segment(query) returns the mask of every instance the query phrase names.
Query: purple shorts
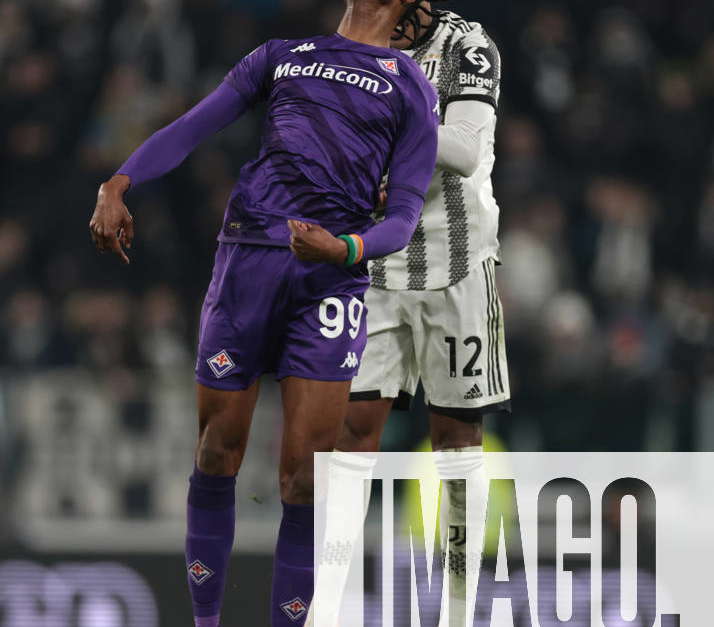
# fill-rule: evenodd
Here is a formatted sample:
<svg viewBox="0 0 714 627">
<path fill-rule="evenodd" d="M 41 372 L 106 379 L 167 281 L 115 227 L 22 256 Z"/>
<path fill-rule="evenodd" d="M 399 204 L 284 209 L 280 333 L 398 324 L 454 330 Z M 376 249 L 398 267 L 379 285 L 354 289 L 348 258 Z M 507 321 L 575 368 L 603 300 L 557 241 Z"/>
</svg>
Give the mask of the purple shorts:
<svg viewBox="0 0 714 627">
<path fill-rule="evenodd" d="M 201 315 L 196 376 L 198 382 L 210 388 L 233 390 L 248 389 L 263 373 L 275 373 L 279 380 L 290 376 L 325 381 L 346 381 L 356 377 L 366 343 L 366 312 L 364 295 L 370 283 L 365 264 L 349 268 L 328 264 L 308 263 L 297 260 L 289 249 L 239 244 L 221 243 L 217 251 L 212 280 L 205 299 Z"/>
</svg>

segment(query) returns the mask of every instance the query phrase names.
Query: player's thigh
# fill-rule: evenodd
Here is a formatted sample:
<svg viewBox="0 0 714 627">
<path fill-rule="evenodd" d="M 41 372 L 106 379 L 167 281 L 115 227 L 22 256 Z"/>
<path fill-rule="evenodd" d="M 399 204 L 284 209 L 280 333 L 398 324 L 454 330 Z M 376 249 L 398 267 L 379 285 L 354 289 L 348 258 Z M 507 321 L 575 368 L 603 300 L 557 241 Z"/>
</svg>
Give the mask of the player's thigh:
<svg viewBox="0 0 714 627">
<path fill-rule="evenodd" d="M 346 415 L 349 396 L 350 381 L 324 381 L 307 379 L 296 377 L 287 377 L 281 381 L 284 417 L 284 427 L 281 452 L 280 471 L 281 493 L 284 501 L 296 503 L 312 503 L 314 453 L 334 451 Z"/>
<path fill-rule="evenodd" d="M 287 313 L 287 319 L 277 376 L 279 380 L 290 377 L 329 382 L 350 382 L 358 371 L 367 340 L 365 294 L 369 281 L 366 270 L 344 268 L 327 264 L 308 264 L 295 261 L 292 277 L 292 295 Z"/>
<path fill-rule="evenodd" d="M 352 385 L 351 400 L 360 402 L 381 399 L 396 399 L 401 391 L 411 394 L 415 392 L 418 381 L 418 375 L 412 333 L 409 323 L 408 305 L 402 292 L 372 288 L 367 292 L 366 301 L 368 309 L 367 322 L 367 344 L 359 371 Z"/>
<path fill-rule="evenodd" d="M 201 316 L 196 377 L 198 382 L 207 387 L 221 390 L 234 391 L 247 389 L 265 372 L 276 371 L 281 342 L 281 321 L 284 317 L 286 304 L 285 293 L 285 274 L 293 259 L 291 252 L 285 249 L 222 243 L 217 252 L 213 275 L 204 303 Z"/>
<path fill-rule="evenodd" d="M 415 333 L 419 366 L 430 409 L 433 413 L 467 422 L 477 422 L 484 414 L 508 409 L 510 396 L 505 351 L 505 338 L 501 306 L 496 287 L 493 260 L 486 260 L 465 279 L 452 287 L 430 293 L 428 305 L 423 308 L 420 333 Z"/>
<path fill-rule="evenodd" d="M 246 449 L 252 418 L 259 392 L 259 383 L 257 382 L 245 390 L 222 390 L 211 388 L 198 384 L 197 389 L 199 424 L 199 437 L 196 456 L 196 463 L 200 470 L 208 474 L 217 475 L 233 475 L 239 471 Z"/>
</svg>

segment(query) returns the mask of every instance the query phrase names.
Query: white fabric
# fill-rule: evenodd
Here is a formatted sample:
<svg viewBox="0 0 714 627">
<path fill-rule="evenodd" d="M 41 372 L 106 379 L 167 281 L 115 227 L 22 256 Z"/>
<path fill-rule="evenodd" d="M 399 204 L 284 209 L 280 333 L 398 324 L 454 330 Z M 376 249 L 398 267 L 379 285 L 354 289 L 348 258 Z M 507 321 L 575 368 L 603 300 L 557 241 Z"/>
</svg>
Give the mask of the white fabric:
<svg viewBox="0 0 714 627">
<path fill-rule="evenodd" d="M 470 447 L 459 449 L 448 449 L 434 453 L 435 463 L 442 482 L 442 498 L 440 512 L 441 546 L 448 566 L 447 591 L 443 596 L 439 627 L 468 627 L 467 616 L 474 616 L 478 573 L 481 564 L 489 486 L 484 460 L 482 447 Z"/>
<path fill-rule="evenodd" d="M 495 124 L 496 113 L 492 106 L 484 102 L 473 100 L 451 102 L 447 109 L 445 124 L 439 127 L 439 137 L 437 159 L 437 168 L 451 172 L 465 178 L 469 178 L 476 174 L 480 159 L 479 142 L 480 134 Z"/>
<path fill-rule="evenodd" d="M 491 178 L 495 160 L 496 108 L 500 92 L 501 61 L 497 48 L 480 24 L 466 21 L 453 13 L 438 11 L 440 23 L 430 42 L 406 52 L 419 63 L 439 93 L 440 101 L 445 108 L 439 136 L 440 141 L 437 168 L 426 198 L 421 221 L 414 238 L 407 248 L 384 259 L 370 262 L 373 286 L 389 290 L 438 290 L 455 284 L 462 280 L 486 258 L 500 258 L 498 231 L 500 210 L 495 198 Z"/>
<path fill-rule="evenodd" d="M 471 273 L 467 279 L 450 288 L 428 291 L 391 291 L 372 288 L 366 294 L 368 340 L 358 375 L 352 382 L 352 392 L 379 392 L 383 398 L 396 398 L 401 391 L 414 395 L 420 377 L 424 385 L 427 402 L 442 408 L 476 409 L 507 401 L 510 397 L 502 308 L 495 285 L 495 266 L 493 260 L 487 260 Z M 478 351 L 478 356 L 469 373 L 464 371 Z M 451 346 L 455 346 L 455 368 L 452 372 Z"/>
<path fill-rule="evenodd" d="M 362 454 L 334 451 L 329 461 L 329 478 L 326 507 L 326 520 L 324 541 L 320 551 L 321 561 L 316 567 L 315 592 L 305 622 L 305 627 L 337 627 L 341 604 L 348 577 L 355 546 L 363 531 L 365 517 L 368 507 L 372 476 L 377 458 Z M 355 498 L 355 494 L 363 498 Z"/>
</svg>

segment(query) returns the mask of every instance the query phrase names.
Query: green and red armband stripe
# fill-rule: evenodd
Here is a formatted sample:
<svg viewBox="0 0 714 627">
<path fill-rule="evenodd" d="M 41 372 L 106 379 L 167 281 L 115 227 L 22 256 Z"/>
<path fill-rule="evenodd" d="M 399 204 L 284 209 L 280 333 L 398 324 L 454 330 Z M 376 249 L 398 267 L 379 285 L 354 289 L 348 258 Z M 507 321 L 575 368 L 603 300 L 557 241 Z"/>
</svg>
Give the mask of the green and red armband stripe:
<svg viewBox="0 0 714 627">
<path fill-rule="evenodd" d="M 351 266 L 360 262 L 364 257 L 364 243 L 361 237 L 356 234 L 352 234 L 348 235 L 340 235 L 339 238 L 346 242 L 348 249 L 348 255 L 344 266 Z"/>
</svg>

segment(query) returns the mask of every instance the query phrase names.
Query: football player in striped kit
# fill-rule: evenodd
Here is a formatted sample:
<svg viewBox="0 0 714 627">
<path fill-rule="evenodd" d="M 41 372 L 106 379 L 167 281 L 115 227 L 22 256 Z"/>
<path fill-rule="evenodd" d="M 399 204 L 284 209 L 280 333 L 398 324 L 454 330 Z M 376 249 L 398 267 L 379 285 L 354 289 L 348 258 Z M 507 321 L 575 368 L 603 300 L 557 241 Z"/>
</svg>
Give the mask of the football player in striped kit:
<svg viewBox="0 0 714 627">
<path fill-rule="evenodd" d="M 482 450 L 483 416 L 511 410 L 502 310 L 495 279 L 495 268 L 500 263 L 498 235 L 499 210 L 490 181 L 495 160 L 494 148 L 502 64 L 497 47 L 482 26 L 448 11 L 434 9 L 431 2 L 422 1 L 413 6 L 393 36 L 393 45 L 413 57 L 439 92 L 441 107 L 437 167 L 418 228 L 407 249 L 371 263 L 372 287 L 367 293 L 368 319 L 368 342 L 358 377 L 353 382 L 349 415 L 337 449 L 344 452 L 377 452 L 387 418 L 400 394 L 413 395 L 421 379 L 430 412 L 431 441 L 435 451 L 460 452 L 458 464 L 453 456 L 435 456 L 444 487 L 441 512 L 442 546 L 449 565 L 449 623 L 442 618 L 441 625 L 469 625 L 466 595 L 466 508 L 465 481 L 448 478 L 465 477 L 476 490 L 470 490 L 469 500 L 484 516 L 488 491 Z M 479 545 L 468 550 L 480 561 Z"/>
</svg>

